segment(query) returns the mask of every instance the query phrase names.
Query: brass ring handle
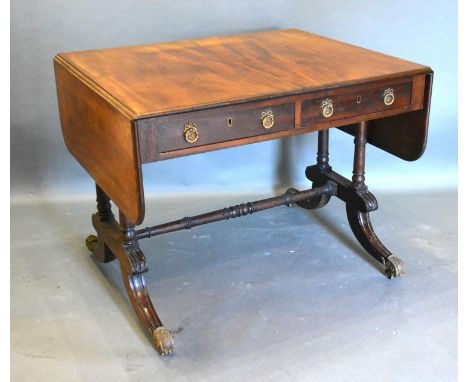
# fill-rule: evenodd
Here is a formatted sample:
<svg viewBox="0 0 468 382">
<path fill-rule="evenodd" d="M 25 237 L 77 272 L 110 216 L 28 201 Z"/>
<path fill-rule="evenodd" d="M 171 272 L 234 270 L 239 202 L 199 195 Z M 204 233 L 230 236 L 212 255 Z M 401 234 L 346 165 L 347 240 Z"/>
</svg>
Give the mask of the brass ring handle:
<svg viewBox="0 0 468 382">
<path fill-rule="evenodd" d="M 199 137 L 198 129 L 197 128 L 195 123 L 191 122 L 190 122 L 185 125 L 183 135 L 184 135 L 184 139 L 189 143 L 193 143 L 197 141 Z"/>
<path fill-rule="evenodd" d="M 262 112 L 261 117 L 262 126 L 266 129 L 270 129 L 274 124 L 274 116 L 272 111 L 271 110 L 267 110 L 267 111 Z"/>
<path fill-rule="evenodd" d="M 321 105 L 322 111 L 322 116 L 326 118 L 328 118 L 332 116 L 334 111 L 332 99 L 326 99 L 324 100 L 323 100 Z"/>
<path fill-rule="evenodd" d="M 388 88 L 384 91 L 383 96 L 384 104 L 388 106 L 393 104 L 395 99 L 394 92 L 392 88 Z"/>
</svg>

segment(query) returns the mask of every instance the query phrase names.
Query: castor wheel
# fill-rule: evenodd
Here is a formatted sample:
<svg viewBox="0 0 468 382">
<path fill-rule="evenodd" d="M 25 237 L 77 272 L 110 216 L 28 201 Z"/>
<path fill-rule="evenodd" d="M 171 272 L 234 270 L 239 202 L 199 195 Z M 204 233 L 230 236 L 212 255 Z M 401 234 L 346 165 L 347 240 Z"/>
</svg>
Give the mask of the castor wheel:
<svg viewBox="0 0 468 382">
<path fill-rule="evenodd" d="M 113 261 L 115 257 L 111 250 L 107 246 L 104 242 L 100 241 L 95 235 L 89 235 L 86 239 L 86 246 L 88 249 L 99 262 L 106 263 Z"/>
<path fill-rule="evenodd" d="M 385 273 L 389 280 L 390 279 L 391 279 L 402 276 L 405 274 L 405 269 L 403 261 L 398 257 L 393 255 L 392 255 L 387 258 L 387 259 L 385 263 Z"/>
<path fill-rule="evenodd" d="M 89 235 L 86 239 L 86 247 L 92 252 L 94 251 L 98 244 L 98 238 L 94 235 Z"/>
<path fill-rule="evenodd" d="M 153 341 L 154 345 L 158 352 L 162 355 L 168 355 L 172 353 L 174 349 L 174 345 L 172 337 L 169 331 L 165 327 L 161 326 L 153 330 Z"/>
</svg>

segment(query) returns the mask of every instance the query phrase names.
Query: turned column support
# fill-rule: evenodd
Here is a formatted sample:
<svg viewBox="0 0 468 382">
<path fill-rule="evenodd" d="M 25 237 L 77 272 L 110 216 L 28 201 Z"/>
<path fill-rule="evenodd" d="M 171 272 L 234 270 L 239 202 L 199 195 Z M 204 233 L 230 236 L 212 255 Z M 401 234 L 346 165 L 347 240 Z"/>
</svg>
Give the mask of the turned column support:
<svg viewBox="0 0 468 382">
<path fill-rule="evenodd" d="M 110 219 L 114 217 L 113 212 L 112 214 L 110 199 L 107 195 L 101 188 L 97 183 L 96 186 L 96 192 L 97 212 L 102 221 L 105 221 Z"/>
<path fill-rule="evenodd" d="M 319 140 L 317 160 L 317 164 L 306 168 L 306 177 L 313 182 L 314 186 L 323 184 L 328 181 L 334 182 L 337 188 L 336 192 L 336 196 L 346 203 L 346 209 L 348 221 L 353 233 L 358 241 L 367 252 L 380 263 L 384 265 L 387 277 L 391 278 L 404 275 L 404 266 L 402 261 L 391 253 L 382 243 L 376 235 L 371 223 L 369 212 L 376 210 L 378 206 L 377 200 L 373 194 L 367 189 L 365 182 L 365 152 L 367 140 L 367 129 L 368 123 L 365 120 L 357 125 L 354 143 L 354 155 L 352 179 L 349 180 L 333 171 L 331 167 L 328 163 L 328 137 L 323 134 L 319 134 Z"/>
<path fill-rule="evenodd" d="M 317 165 L 323 169 L 328 168 L 330 167 L 329 162 L 329 129 L 325 129 L 318 132 L 318 138 L 317 161 Z"/>
<path fill-rule="evenodd" d="M 329 129 L 325 129 L 318 132 L 317 151 L 316 167 L 320 171 L 332 170 L 329 164 Z M 305 209 L 312 210 L 324 207 L 330 200 L 332 195 L 330 194 L 322 194 L 294 203 L 298 206 Z M 323 178 L 319 179 L 312 180 L 312 187 L 315 188 L 320 187 L 326 184 L 327 180 Z M 295 188 L 289 188 L 286 193 L 293 194 L 298 192 Z"/>
<path fill-rule="evenodd" d="M 376 234 L 371 223 L 369 211 L 364 211 L 360 210 L 352 203 L 347 202 L 346 205 L 347 218 L 352 231 L 358 241 L 369 254 L 378 261 L 385 266 L 385 273 L 389 279 L 396 277 L 401 276 L 405 273 L 404 265 L 401 259 L 394 255 L 385 247 Z M 368 125 L 367 121 L 363 121 L 358 124 L 354 141 L 354 156 L 352 181 L 351 185 L 356 189 L 356 194 L 363 196 L 370 200 L 375 200 L 375 210 L 377 207 L 376 199 L 367 189 L 365 182 L 365 152 L 367 140 L 367 129 Z"/>
<path fill-rule="evenodd" d="M 354 151 L 353 171 L 352 182 L 353 186 L 357 188 L 365 187 L 365 152 L 367 140 L 367 121 L 363 121 L 358 124 L 357 129 L 356 135 L 354 141 L 355 148 Z"/>
<path fill-rule="evenodd" d="M 102 263 L 107 263 L 113 261 L 116 257 L 112 251 L 100 236 L 99 231 L 97 235 L 89 235 L 86 239 L 86 245 L 88 249 L 92 252 L 96 260 Z M 96 192 L 97 212 L 95 215 L 97 220 L 104 222 L 110 221 L 114 220 L 114 216 L 111 207 L 110 199 L 100 186 L 96 182 Z"/>
</svg>

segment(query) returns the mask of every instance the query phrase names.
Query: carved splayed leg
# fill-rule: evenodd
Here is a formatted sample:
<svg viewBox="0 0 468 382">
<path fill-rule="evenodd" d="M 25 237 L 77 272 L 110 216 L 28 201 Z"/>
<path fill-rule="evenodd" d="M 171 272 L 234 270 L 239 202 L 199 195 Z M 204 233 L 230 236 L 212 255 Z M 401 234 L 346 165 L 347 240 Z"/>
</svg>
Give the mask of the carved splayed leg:
<svg viewBox="0 0 468 382">
<path fill-rule="evenodd" d="M 119 262 L 123 281 L 130 301 L 141 324 L 157 351 L 162 355 L 173 353 L 174 346 L 171 334 L 162 324 L 153 305 L 145 283 L 143 275 L 148 269 L 145 257 L 139 246 L 134 227 L 121 212 L 118 224 L 111 210 L 110 200 L 100 187 L 96 186 L 98 210 L 92 217 L 93 225 L 97 232 L 97 236 L 93 235 L 87 236 L 86 245 L 99 261 L 108 262 L 117 258 Z"/>
<path fill-rule="evenodd" d="M 138 245 L 135 233 L 134 226 L 128 223 L 127 219 L 121 213 L 120 220 L 120 226 L 123 241 L 122 250 L 117 255 L 120 264 L 122 276 L 130 301 L 142 325 L 151 339 L 154 346 L 161 355 L 166 355 L 172 353 L 174 348 L 174 344 L 171 334 L 163 325 L 156 312 L 147 289 L 143 275 L 148 270 L 145 257 Z"/>
<path fill-rule="evenodd" d="M 171 334 L 162 324 L 155 310 L 147 290 L 143 273 L 148 271 L 146 261 L 143 252 L 139 249 L 131 249 L 124 252 L 125 258 L 120 262 L 121 266 L 122 276 L 130 301 L 141 323 L 146 330 L 156 349 L 162 355 L 166 355 L 172 353 L 174 346 Z"/>
<path fill-rule="evenodd" d="M 367 252 L 378 261 L 385 266 L 385 273 L 389 279 L 401 276 L 405 273 L 404 265 L 401 259 L 394 255 L 384 246 L 375 233 L 371 223 L 370 217 L 368 212 L 362 212 L 347 203 L 346 208 L 348 221 L 353 233 L 358 241 Z"/>
<path fill-rule="evenodd" d="M 346 202 L 346 208 L 348 220 L 353 233 L 359 242 L 370 255 L 385 266 L 385 273 L 389 279 L 401 276 L 405 273 L 404 266 L 402 260 L 392 254 L 382 243 L 374 232 L 370 219 L 369 212 L 378 209 L 377 201 L 372 193 L 369 192 L 365 183 L 365 152 L 367 129 L 367 122 L 362 122 L 358 125 L 355 140 L 354 164 L 353 167 L 352 186 L 355 191 L 355 196 L 361 199 L 364 209 L 359 210 L 357 206 L 350 202 Z"/>
</svg>

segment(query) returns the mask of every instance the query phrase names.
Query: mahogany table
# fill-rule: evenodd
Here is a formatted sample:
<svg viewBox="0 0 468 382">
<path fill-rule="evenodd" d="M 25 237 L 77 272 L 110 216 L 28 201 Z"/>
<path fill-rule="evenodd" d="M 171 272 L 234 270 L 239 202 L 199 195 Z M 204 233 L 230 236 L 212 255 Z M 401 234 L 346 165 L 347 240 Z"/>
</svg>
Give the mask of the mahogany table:
<svg viewBox="0 0 468 382">
<path fill-rule="evenodd" d="M 87 247 L 100 262 L 119 261 L 123 280 L 130 300 L 143 328 L 161 355 L 171 353 L 173 349 L 172 335 L 162 324 L 151 301 L 143 276 L 148 269 L 144 254 L 139 247 L 139 240 L 200 225 L 250 214 L 274 207 L 294 204 L 307 209 L 323 208 L 333 195 L 345 202 L 348 221 L 355 236 L 364 249 L 382 265 L 387 277 L 392 278 L 404 274 L 403 262 L 387 250 L 374 233 L 369 213 L 377 209 L 377 200 L 364 184 L 365 146 L 367 142 L 407 161 L 417 160 L 425 151 L 433 71 L 428 67 L 295 29 L 273 31 L 148 45 L 57 54 L 54 60 L 59 109 L 63 136 L 68 149 L 96 182 L 97 212 L 91 217 L 97 236 L 91 235 L 86 240 Z M 281 196 L 238 205 L 148 228 L 136 229 L 144 220 L 145 211 L 141 165 L 172 158 L 307 133 L 318 131 L 317 163 L 306 168 L 305 175 L 312 183 L 312 188 L 301 191 L 290 189 Z M 351 181 L 333 171 L 328 156 L 329 130 L 333 126 L 355 137 L 353 173 Z M 114 219 L 110 199 L 119 208 L 119 220 Z"/>
</svg>

